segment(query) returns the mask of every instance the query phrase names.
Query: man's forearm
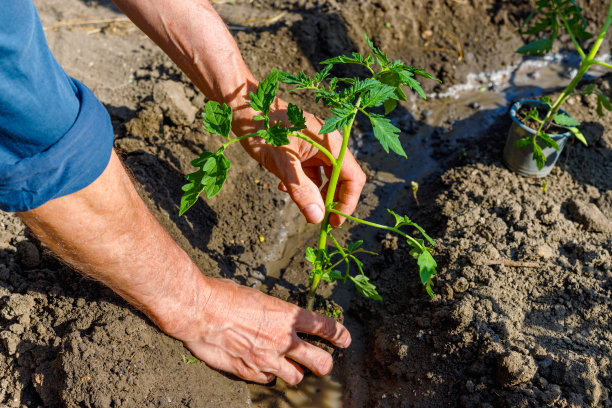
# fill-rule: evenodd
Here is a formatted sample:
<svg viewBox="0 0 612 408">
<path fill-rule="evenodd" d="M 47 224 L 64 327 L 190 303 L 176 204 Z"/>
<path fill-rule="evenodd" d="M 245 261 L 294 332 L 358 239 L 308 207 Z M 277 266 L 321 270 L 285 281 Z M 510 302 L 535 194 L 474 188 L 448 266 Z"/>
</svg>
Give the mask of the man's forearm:
<svg viewBox="0 0 612 408">
<path fill-rule="evenodd" d="M 143 311 L 163 329 L 172 333 L 175 322 L 168 316 L 177 315 L 172 309 L 197 308 L 200 302 L 205 302 L 209 293 L 205 278 L 186 254 L 159 225 L 137 194 L 130 179 L 114 152 L 106 169 L 96 181 L 86 188 L 73 194 L 55 199 L 34 210 L 18 214 L 22 219 L 45 244 L 62 259 L 84 273 L 102 282 Z"/>
<path fill-rule="evenodd" d="M 247 67 L 231 34 L 208 0 L 114 0 L 118 7 L 122 9 L 128 17 L 166 52 L 181 69 L 208 98 L 227 103 L 235 109 L 245 107 L 248 91 L 256 89 L 256 81 Z"/>
</svg>

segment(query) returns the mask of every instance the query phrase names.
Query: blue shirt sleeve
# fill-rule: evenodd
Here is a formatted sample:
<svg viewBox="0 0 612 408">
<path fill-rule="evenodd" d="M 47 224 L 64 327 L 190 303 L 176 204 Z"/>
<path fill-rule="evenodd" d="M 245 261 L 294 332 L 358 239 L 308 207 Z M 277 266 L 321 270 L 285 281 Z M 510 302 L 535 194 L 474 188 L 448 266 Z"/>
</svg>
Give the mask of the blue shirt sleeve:
<svg viewBox="0 0 612 408">
<path fill-rule="evenodd" d="M 108 112 L 87 87 L 68 76 L 56 61 L 48 47 L 40 21 L 31 0 L 5 0 L 0 15 L 0 209 L 7 211 L 26 211 L 37 207 L 52 199 L 75 192 L 92 183 L 104 170 L 109 161 L 113 140 L 113 131 Z"/>
</svg>

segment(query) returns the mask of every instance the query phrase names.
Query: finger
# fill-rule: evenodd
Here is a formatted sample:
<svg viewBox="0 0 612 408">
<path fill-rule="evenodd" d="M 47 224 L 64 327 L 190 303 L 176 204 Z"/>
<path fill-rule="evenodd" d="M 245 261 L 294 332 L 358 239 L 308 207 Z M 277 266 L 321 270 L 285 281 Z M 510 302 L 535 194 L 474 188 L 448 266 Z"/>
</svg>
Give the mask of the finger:
<svg viewBox="0 0 612 408">
<path fill-rule="evenodd" d="M 307 167 L 303 166 L 304 172 L 318 188 L 320 188 L 322 184 L 321 168 L 317 166 L 318 167 Z"/>
<path fill-rule="evenodd" d="M 278 189 L 283 192 L 287 192 L 287 189 L 283 182 L 280 182 L 278 185 Z"/>
<path fill-rule="evenodd" d="M 339 176 L 339 184 L 335 199 L 333 199 L 339 203 L 333 208 L 348 215 L 352 214 L 356 207 L 358 202 L 364 185 L 366 181 L 366 176 L 350 152 L 347 151 Z M 341 225 L 345 218 L 333 213 L 330 217 L 330 222 L 333 227 Z"/>
<path fill-rule="evenodd" d="M 309 368 L 315 375 L 322 376 L 329 374 L 333 367 L 333 359 L 330 354 L 322 349 L 302 340 L 299 340 L 294 348 L 287 352 L 286 356 Z"/>
<path fill-rule="evenodd" d="M 278 370 L 275 374 L 289 385 L 296 385 L 301 382 L 304 376 L 303 370 L 296 364 L 284 358 L 283 357 Z"/>
<path fill-rule="evenodd" d="M 341 324 L 329 317 L 302 309 L 301 309 L 299 313 L 295 324 L 295 328 L 297 332 L 312 334 L 328 340 L 338 347 L 346 348 L 351 344 L 351 337 L 349 331 Z"/>
<path fill-rule="evenodd" d="M 324 217 L 324 204 L 318 187 L 304 171 L 299 161 L 292 163 L 293 167 L 284 171 L 290 173 L 286 177 L 282 177 L 283 182 L 292 199 L 296 204 L 309 223 L 320 223 Z"/>
<path fill-rule="evenodd" d="M 264 373 L 257 369 L 249 366 L 240 358 L 233 357 L 217 347 L 198 345 L 194 347 L 188 347 L 196 357 L 206 362 L 206 364 L 216 369 L 233 374 L 245 380 L 264 384 L 272 381 L 276 377 L 270 373 Z"/>
</svg>

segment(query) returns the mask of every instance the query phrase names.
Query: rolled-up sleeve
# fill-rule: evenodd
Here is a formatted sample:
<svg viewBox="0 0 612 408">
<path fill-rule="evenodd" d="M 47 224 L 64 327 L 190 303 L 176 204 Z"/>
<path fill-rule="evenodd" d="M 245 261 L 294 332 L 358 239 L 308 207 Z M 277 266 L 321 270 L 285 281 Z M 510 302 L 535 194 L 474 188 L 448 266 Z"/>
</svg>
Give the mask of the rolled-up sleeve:
<svg viewBox="0 0 612 408">
<path fill-rule="evenodd" d="M 25 211 L 33 209 L 52 199 L 73 193 L 91 184 L 105 169 L 109 161 L 113 142 L 113 131 L 109 116 L 105 108 L 85 85 L 69 77 L 59 65 L 49 50 L 40 21 L 31 0 L 5 0 L 0 18 L 0 209 L 7 211 Z"/>
</svg>

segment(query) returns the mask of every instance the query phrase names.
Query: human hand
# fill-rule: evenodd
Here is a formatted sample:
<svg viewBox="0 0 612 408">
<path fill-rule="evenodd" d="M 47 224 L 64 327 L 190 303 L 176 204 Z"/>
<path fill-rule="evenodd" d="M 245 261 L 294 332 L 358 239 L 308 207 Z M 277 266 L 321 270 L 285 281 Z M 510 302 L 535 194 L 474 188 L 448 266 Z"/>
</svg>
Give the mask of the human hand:
<svg viewBox="0 0 612 408">
<path fill-rule="evenodd" d="M 297 332 L 313 334 L 326 339 L 340 347 L 347 347 L 351 341 L 350 333 L 345 327 L 328 317 L 305 310 L 276 298 L 264 294 L 257 290 L 239 285 L 224 279 L 208 279 L 211 293 L 191 310 L 188 319 L 177 325 L 176 314 L 174 318 L 174 328 L 162 327 L 168 333 L 181 340 L 194 355 L 214 368 L 234 374 L 246 380 L 264 383 L 272 381 L 276 375 L 292 386 L 298 383 L 303 379 L 303 372 L 297 363 L 307 367 L 319 376 L 328 374 L 332 370 L 333 360 L 329 353 L 302 340 L 297 336 Z"/>
<path fill-rule="evenodd" d="M 321 169 L 329 179 L 332 169 L 332 165 L 327 157 L 311 144 L 299 138 L 289 137 L 290 145 L 278 147 L 266 144 L 262 138 L 252 137 L 241 141 L 242 145 L 251 156 L 280 179 L 279 189 L 288 193 L 309 223 L 320 223 L 323 219 L 325 211 L 324 196 L 327 190 L 327 184 L 321 191 L 322 179 Z M 347 149 L 338 180 L 338 187 L 334 201 L 338 203 L 334 209 L 349 215 L 354 211 L 366 180 L 365 174 L 360 168 L 352 154 Z M 324 122 L 311 114 L 304 112 L 307 128 L 304 132 L 307 136 L 321 144 L 336 158 L 341 148 L 342 137 L 338 131 L 323 136 L 318 133 Z M 254 132 L 258 123 L 252 120 L 253 112 L 247 105 L 242 108 L 234 111 L 233 130 L 238 136 Z M 280 120 L 288 125 L 287 110 L 287 102 L 276 98 L 269 115 L 272 121 Z M 330 225 L 337 228 L 345 219 L 336 214 L 330 214 Z"/>
</svg>

